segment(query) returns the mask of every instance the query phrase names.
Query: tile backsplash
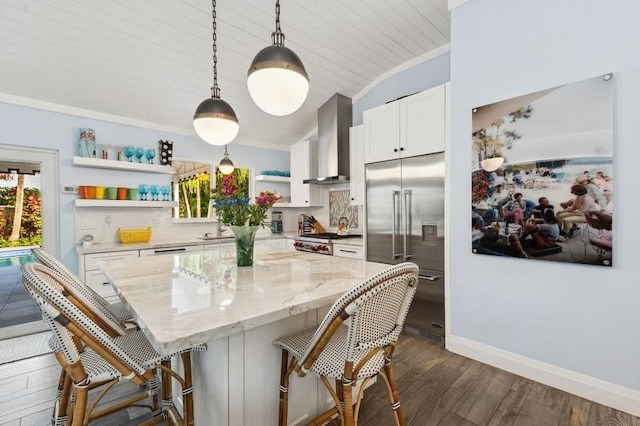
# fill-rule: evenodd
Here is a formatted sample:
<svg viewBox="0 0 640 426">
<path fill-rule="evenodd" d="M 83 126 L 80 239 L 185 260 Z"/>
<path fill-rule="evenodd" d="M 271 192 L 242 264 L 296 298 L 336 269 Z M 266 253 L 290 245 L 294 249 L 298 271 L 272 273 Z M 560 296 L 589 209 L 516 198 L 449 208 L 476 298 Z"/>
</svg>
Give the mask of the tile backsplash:
<svg viewBox="0 0 640 426">
<path fill-rule="evenodd" d="M 338 227 L 340 217 L 346 217 L 348 220 L 348 228 L 359 228 L 358 215 L 358 210 L 356 206 L 350 206 L 350 190 L 334 190 L 329 192 L 329 226 L 334 227 Z"/>
</svg>

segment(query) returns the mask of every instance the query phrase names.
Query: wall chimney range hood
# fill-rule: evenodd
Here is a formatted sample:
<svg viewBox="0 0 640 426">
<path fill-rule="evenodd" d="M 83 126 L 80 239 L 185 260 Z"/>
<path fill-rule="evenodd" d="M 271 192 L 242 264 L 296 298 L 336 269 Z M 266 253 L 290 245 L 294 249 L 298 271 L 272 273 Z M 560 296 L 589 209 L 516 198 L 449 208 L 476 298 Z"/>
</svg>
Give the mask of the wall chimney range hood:
<svg viewBox="0 0 640 426">
<path fill-rule="evenodd" d="M 316 184 L 331 184 L 347 182 L 349 177 L 349 130 L 352 125 L 352 99 L 337 93 L 318 109 L 318 177 L 312 177 L 303 181 L 303 183 Z"/>
</svg>

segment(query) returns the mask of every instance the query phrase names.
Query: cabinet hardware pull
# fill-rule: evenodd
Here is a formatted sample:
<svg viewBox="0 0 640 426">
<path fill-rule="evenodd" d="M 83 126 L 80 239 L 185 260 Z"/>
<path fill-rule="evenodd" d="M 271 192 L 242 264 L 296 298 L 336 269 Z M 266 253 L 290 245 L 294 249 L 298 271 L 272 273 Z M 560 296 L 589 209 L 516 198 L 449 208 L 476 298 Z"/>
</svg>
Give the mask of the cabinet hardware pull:
<svg viewBox="0 0 640 426">
<path fill-rule="evenodd" d="M 168 253 L 177 252 L 181 252 L 186 251 L 186 248 L 176 248 L 174 249 L 155 250 L 154 249 L 154 254 Z"/>
<path fill-rule="evenodd" d="M 436 281 L 440 279 L 442 277 L 438 276 L 435 276 L 419 275 L 418 278 L 421 279 L 432 281 Z"/>
<path fill-rule="evenodd" d="M 350 253 L 354 254 L 358 253 L 354 250 L 350 250 L 340 249 L 338 250 L 345 253 Z"/>
</svg>

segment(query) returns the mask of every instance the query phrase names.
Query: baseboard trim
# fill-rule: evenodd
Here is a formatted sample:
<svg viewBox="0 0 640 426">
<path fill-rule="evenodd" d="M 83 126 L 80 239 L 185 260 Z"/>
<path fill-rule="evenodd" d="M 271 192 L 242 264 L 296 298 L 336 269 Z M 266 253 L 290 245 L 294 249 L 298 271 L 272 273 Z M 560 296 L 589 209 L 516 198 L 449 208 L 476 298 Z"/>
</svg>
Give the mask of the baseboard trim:
<svg viewBox="0 0 640 426">
<path fill-rule="evenodd" d="M 635 416 L 640 416 L 640 392 L 635 390 L 598 379 L 523 356 L 457 336 L 448 336 L 447 340 L 446 349 L 453 352 L 544 384 Z"/>
</svg>

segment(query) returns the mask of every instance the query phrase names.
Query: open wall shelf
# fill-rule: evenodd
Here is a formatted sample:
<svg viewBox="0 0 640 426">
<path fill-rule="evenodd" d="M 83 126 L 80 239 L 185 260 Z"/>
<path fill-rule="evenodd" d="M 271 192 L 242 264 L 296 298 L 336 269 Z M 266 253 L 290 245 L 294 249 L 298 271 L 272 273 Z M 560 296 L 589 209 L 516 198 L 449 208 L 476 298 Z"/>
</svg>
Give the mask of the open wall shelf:
<svg viewBox="0 0 640 426">
<path fill-rule="evenodd" d="M 171 166 L 167 165 L 149 164 L 124 161 L 108 160 L 96 158 L 92 158 L 75 156 L 73 159 L 73 165 L 76 166 L 95 168 L 118 170 L 141 172 L 167 174 L 175 173 L 175 169 Z"/>
</svg>

